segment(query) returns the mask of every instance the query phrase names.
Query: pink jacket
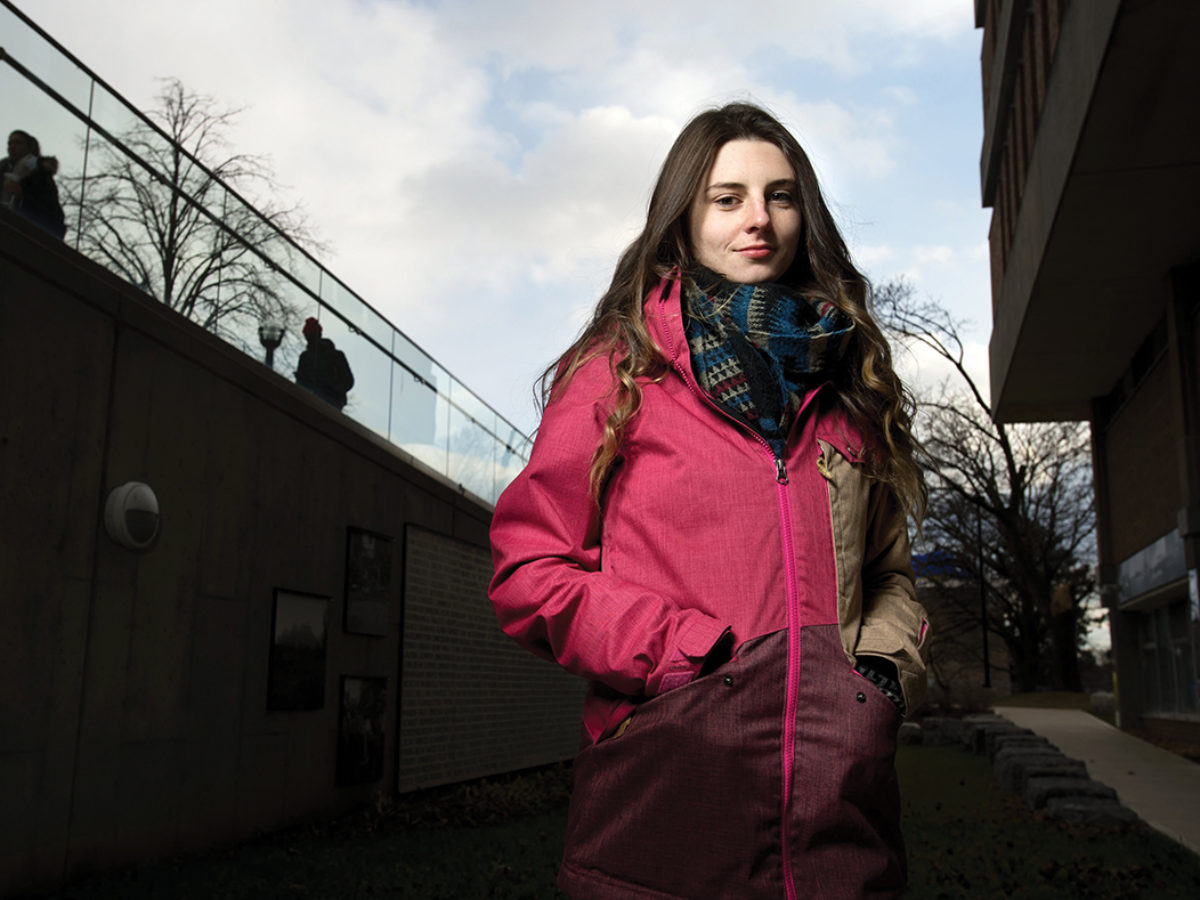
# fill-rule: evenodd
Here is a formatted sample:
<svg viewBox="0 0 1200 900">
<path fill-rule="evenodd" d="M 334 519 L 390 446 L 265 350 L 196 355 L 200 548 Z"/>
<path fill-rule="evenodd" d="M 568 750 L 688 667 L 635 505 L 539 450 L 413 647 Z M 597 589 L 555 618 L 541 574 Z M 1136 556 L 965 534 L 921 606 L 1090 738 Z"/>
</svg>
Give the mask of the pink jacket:
<svg viewBox="0 0 1200 900">
<path fill-rule="evenodd" d="M 581 772 L 594 770 L 601 781 L 619 770 L 623 783 L 612 787 L 627 798 L 644 751 L 659 799 L 644 806 L 643 823 L 661 813 L 678 828 L 677 803 L 686 790 L 662 785 L 661 736 L 679 720 L 668 708 L 687 705 L 688 732 L 670 739 L 670 747 L 729 715 L 740 689 L 755 691 L 726 730 L 735 738 L 706 771 L 729 765 L 740 791 L 744 764 L 770 773 L 761 808 L 781 804 L 796 823 L 781 830 L 774 874 L 727 873 L 734 883 L 757 878 L 763 896 L 792 896 L 796 885 L 822 885 L 828 897 L 839 895 L 833 882 L 797 874 L 818 859 L 823 835 L 845 830 L 846 784 L 864 773 L 817 774 L 845 751 L 800 741 L 807 727 L 867 735 L 868 755 L 882 761 L 883 796 L 895 795 L 890 768 L 899 713 L 886 697 L 852 670 L 855 654 L 882 656 L 895 662 L 909 711 L 919 707 L 924 687 L 925 614 L 916 601 L 904 518 L 893 499 L 860 471 L 862 438 L 833 403 L 828 387 L 810 392 L 789 436 L 786 459 L 777 461 L 764 440 L 718 411 L 693 379 L 681 317 L 679 281 L 664 281 L 645 304 L 647 327 L 672 367 L 664 378 L 642 380 L 642 406 L 628 429 L 599 508 L 588 494 L 588 472 L 611 402 L 608 360 L 588 362 L 546 409 L 529 464 L 499 499 L 491 528 L 495 573 L 489 592 L 503 629 L 523 645 L 592 682 L 583 712 L 585 747 L 576 763 L 577 783 L 561 883 L 576 897 L 627 896 L 615 884 L 660 891 L 628 896 L 699 897 L 718 874 L 695 874 L 696 847 L 684 847 L 670 887 L 649 885 L 639 874 L 637 829 L 593 830 L 604 817 L 585 805 L 606 788 L 580 786 Z M 902 849 L 893 823 L 868 829 L 879 848 L 880 885 L 902 881 Z M 734 660 L 712 676 L 696 679 L 703 658 L 728 629 L 737 647 Z M 759 715 L 775 718 L 757 765 L 743 737 Z M 806 791 L 804 803 L 828 791 L 822 811 L 800 812 L 796 792 L 814 776 L 823 787 Z M 846 702 L 846 726 L 812 724 Z M 852 719 L 869 711 L 873 725 L 858 733 Z M 618 761 L 608 758 L 640 742 L 645 746 Z M 724 741 L 712 735 L 702 740 L 706 752 Z M 711 896 L 742 896 L 725 884 Z M 854 882 L 846 895 L 864 894 L 863 882 Z M 658 850 L 646 866 L 663 867 Z M 611 737 L 632 713 L 632 725 Z"/>
</svg>

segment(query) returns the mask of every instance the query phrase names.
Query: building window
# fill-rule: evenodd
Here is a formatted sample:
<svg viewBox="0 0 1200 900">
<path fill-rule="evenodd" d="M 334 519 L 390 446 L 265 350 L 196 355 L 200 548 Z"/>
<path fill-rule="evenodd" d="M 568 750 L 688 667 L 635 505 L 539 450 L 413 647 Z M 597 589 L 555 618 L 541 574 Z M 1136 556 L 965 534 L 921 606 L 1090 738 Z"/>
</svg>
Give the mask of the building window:
<svg viewBox="0 0 1200 900">
<path fill-rule="evenodd" d="M 1197 695 L 1198 684 L 1196 631 L 1198 626 L 1193 605 L 1186 599 L 1170 606 L 1170 629 L 1172 653 L 1177 681 L 1177 695 L 1180 700 L 1180 711 L 1194 713 L 1200 710 L 1200 699 Z"/>
<path fill-rule="evenodd" d="M 1188 598 L 1182 598 L 1138 616 L 1138 641 L 1140 650 L 1144 710 L 1149 713 L 1171 714 L 1196 713 L 1200 708 L 1197 695 L 1197 686 L 1200 679 L 1195 649 L 1200 630 L 1200 619 Z"/>
</svg>

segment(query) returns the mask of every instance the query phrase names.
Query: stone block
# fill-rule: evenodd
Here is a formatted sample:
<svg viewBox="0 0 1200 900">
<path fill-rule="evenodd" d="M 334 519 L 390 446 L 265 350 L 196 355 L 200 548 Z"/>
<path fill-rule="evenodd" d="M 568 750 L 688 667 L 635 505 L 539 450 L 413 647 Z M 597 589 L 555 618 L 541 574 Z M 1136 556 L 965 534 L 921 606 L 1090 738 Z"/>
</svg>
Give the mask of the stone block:
<svg viewBox="0 0 1200 900">
<path fill-rule="evenodd" d="M 897 740 L 899 745 L 921 745 L 924 741 L 923 726 L 916 722 L 910 722 L 906 721 L 901 724 L 899 730 Z"/>
<path fill-rule="evenodd" d="M 989 741 L 994 740 L 994 736 L 999 734 L 1024 735 L 1033 734 L 1027 729 L 1020 728 L 1005 720 L 998 721 L 973 723 L 965 727 L 963 737 L 963 744 L 977 754 L 989 753 Z"/>
<path fill-rule="evenodd" d="M 962 717 L 960 724 L 960 732 L 962 745 L 974 752 L 982 752 L 984 735 L 984 729 L 1001 725 L 1012 726 L 1007 720 L 994 714 L 979 714 Z"/>
<path fill-rule="evenodd" d="M 1115 802 L 1118 796 L 1112 788 L 1088 778 L 1060 777 L 1028 777 L 1021 793 L 1022 798 L 1031 808 L 1038 809 L 1044 808 L 1050 799 L 1063 797 L 1103 799 Z"/>
<path fill-rule="evenodd" d="M 1097 717 L 1111 720 L 1115 714 L 1115 698 L 1113 692 L 1109 691 L 1093 692 L 1090 696 L 1090 712 Z"/>
<path fill-rule="evenodd" d="M 922 731 L 922 744 L 929 746 L 938 746 L 961 744 L 963 728 L 961 719 L 950 717 L 927 717 L 921 721 Z"/>
<path fill-rule="evenodd" d="M 1093 797 L 1068 796 L 1050 798 L 1046 804 L 1046 813 L 1050 818 L 1071 823 L 1107 827 L 1124 827 L 1136 821 L 1138 817 L 1133 811 L 1113 800 Z"/>
<path fill-rule="evenodd" d="M 1024 733 L 1012 733 L 994 732 L 986 736 L 986 747 L 989 759 L 993 761 L 1000 750 L 1007 748 L 1026 748 L 1047 751 L 1057 751 L 1058 749 L 1045 738 L 1028 731 Z"/>
<path fill-rule="evenodd" d="M 994 773 L 999 783 L 1005 790 L 1020 794 L 1029 778 L 1039 777 L 1088 778 L 1086 766 L 1080 761 L 1069 758 L 1059 753 L 1040 752 L 1022 749 L 1001 751 L 994 760 Z"/>
<path fill-rule="evenodd" d="M 1003 722 L 1009 722 L 1005 718 L 995 713 L 990 712 L 988 713 L 980 713 L 963 716 L 960 721 L 963 726 Z"/>
</svg>

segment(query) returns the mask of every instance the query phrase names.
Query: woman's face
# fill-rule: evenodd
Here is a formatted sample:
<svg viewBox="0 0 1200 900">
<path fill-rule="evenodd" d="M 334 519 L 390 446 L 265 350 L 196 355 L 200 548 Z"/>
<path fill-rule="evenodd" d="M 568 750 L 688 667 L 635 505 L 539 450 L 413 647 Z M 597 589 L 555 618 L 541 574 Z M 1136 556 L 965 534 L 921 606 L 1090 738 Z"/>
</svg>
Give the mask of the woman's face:
<svg viewBox="0 0 1200 900">
<path fill-rule="evenodd" d="M 733 281 L 744 283 L 776 281 L 790 268 L 797 252 L 801 235 L 800 203 L 793 169 L 781 149 L 768 141 L 737 139 L 724 144 L 719 150 L 690 207 L 688 219 L 688 236 L 694 258 L 701 264 Z"/>
</svg>

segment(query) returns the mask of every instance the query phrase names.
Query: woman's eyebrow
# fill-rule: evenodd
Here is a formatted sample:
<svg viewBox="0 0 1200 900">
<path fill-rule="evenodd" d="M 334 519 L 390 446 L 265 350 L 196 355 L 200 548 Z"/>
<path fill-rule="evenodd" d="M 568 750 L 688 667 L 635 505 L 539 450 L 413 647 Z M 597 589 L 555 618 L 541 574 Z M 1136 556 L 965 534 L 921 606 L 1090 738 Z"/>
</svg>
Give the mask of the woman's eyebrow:
<svg viewBox="0 0 1200 900">
<path fill-rule="evenodd" d="M 721 190 L 746 190 L 746 184 L 735 182 L 721 182 L 708 185 L 706 191 Z M 770 182 L 765 186 L 768 188 L 774 188 L 782 186 L 795 186 L 796 182 L 795 178 L 781 178 Z"/>
</svg>

